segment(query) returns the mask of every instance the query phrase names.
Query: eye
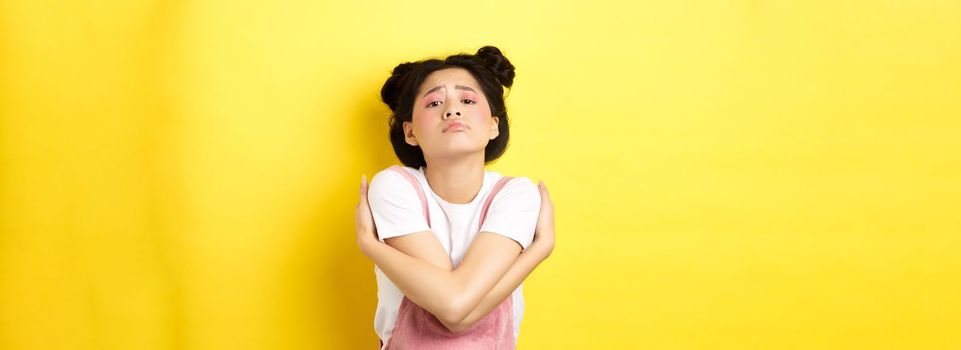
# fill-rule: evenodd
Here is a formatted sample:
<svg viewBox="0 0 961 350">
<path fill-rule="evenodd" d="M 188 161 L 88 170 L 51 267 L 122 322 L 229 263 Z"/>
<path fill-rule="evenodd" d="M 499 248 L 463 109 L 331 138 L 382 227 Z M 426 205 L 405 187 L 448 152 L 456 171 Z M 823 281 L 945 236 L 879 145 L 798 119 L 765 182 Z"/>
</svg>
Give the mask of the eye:
<svg viewBox="0 0 961 350">
<path fill-rule="evenodd" d="M 441 104 L 441 101 L 437 100 L 439 101 L 433 101 L 429 103 L 428 103 L 427 107 L 435 107 Z"/>
<path fill-rule="evenodd" d="M 475 104 L 476 102 L 470 99 L 464 99 L 460 101 L 465 104 Z"/>
</svg>

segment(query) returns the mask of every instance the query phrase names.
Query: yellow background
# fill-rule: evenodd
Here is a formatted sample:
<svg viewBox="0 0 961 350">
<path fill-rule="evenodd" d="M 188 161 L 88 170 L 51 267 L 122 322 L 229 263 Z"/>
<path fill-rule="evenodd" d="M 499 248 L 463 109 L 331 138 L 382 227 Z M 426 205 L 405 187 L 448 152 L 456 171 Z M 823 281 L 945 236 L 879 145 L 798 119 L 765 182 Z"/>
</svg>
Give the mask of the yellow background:
<svg viewBox="0 0 961 350">
<path fill-rule="evenodd" d="M 954 1 L 842 1 L 514 2 L 188 1 L 134 0 L 44 1 L 1 0 L 0 21 L 0 349 L 374 349 L 373 315 L 376 299 L 373 266 L 354 246 L 353 213 L 359 179 L 396 162 L 386 138 L 386 108 L 379 101 L 379 88 L 396 63 L 497 45 L 518 68 L 509 99 L 513 143 L 493 171 L 546 180 L 557 204 L 557 249 L 526 282 L 527 309 L 519 344 L 524 349 L 961 349 L 961 40 L 961 3 Z"/>
</svg>

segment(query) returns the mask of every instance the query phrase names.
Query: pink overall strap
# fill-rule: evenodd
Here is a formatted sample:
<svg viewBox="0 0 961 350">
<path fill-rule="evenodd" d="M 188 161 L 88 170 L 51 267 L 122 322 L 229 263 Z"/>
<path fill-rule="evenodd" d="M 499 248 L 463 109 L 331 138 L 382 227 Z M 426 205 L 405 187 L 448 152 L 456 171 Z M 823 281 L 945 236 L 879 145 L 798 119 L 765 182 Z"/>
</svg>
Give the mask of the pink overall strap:
<svg viewBox="0 0 961 350">
<path fill-rule="evenodd" d="M 430 227 L 430 221 L 429 208 L 425 193 L 420 185 L 414 176 L 402 167 L 397 165 L 394 165 L 389 168 L 399 173 L 405 177 L 411 184 L 415 190 L 421 202 L 424 216 L 427 221 L 428 227 Z"/>
<path fill-rule="evenodd" d="M 479 232 L 487 216 L 487 214 L 494 198 L 499 192 L 513 177 L 508 177 L 503 177 L 497 182 L 489 193 L 482 208 L 481 214 L 478 227 L 478 232 Z"/>
</svg>

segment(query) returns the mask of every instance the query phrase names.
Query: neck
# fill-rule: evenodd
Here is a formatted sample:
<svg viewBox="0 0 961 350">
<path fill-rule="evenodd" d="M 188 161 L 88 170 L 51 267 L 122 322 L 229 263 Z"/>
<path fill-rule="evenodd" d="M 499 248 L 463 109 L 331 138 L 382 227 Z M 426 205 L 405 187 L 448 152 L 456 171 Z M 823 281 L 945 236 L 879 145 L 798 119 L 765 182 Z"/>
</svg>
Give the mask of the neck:
<svg viewBox="0 0 961 350">
<path fill-rule="evenodd" d="M 428 165 L 425 169 L 425 174 L 430 188 L 445 201 L 456 204 L 463 204 L 470 203 L 479 192 L 483 184 L 484 174 L 484 152 L 466 157 L 446 158 L 440 159 L 434 158 L 426 159 Z"/>
</svg>

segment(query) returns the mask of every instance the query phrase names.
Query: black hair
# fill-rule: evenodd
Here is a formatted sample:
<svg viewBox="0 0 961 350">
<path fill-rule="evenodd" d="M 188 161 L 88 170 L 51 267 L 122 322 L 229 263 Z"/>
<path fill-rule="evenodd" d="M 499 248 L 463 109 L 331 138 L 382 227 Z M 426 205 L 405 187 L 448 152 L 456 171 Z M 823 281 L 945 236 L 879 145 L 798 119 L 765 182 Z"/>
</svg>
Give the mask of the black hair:
<svg viewBox="0 0 961 350">
<path fill-rule="evenodd" d="M 413 107 L 417 91 L 428 75 L 435 71 L 448 68 L 462 68 L 468 71 L 478 82 L 489 104 L 492 116 L 498 117 L 499 135 L 488 143 L 485 149 L 485 164 L 494 161 L 505 152 L 509 141 L 509 127 L 507 111 L 504 101 L 504 87 L 511 88 L 515 76 L 514 67 L 498 48 L 491 46 L 484 46 L 473 55 L 463 53 L 449 56 L 444 59 L 430 59 L 414 62 L 401 63 L 393 69 L 392 74 L 386 81 L 381 90 L 381 98 L 392 112 L 389 118 L 389 137 L 396 155 L 404 165 L 416 168 L 427 165 L 421 147 L 406 144 L 403 123 L 413 121 Z"/>
</svg>

